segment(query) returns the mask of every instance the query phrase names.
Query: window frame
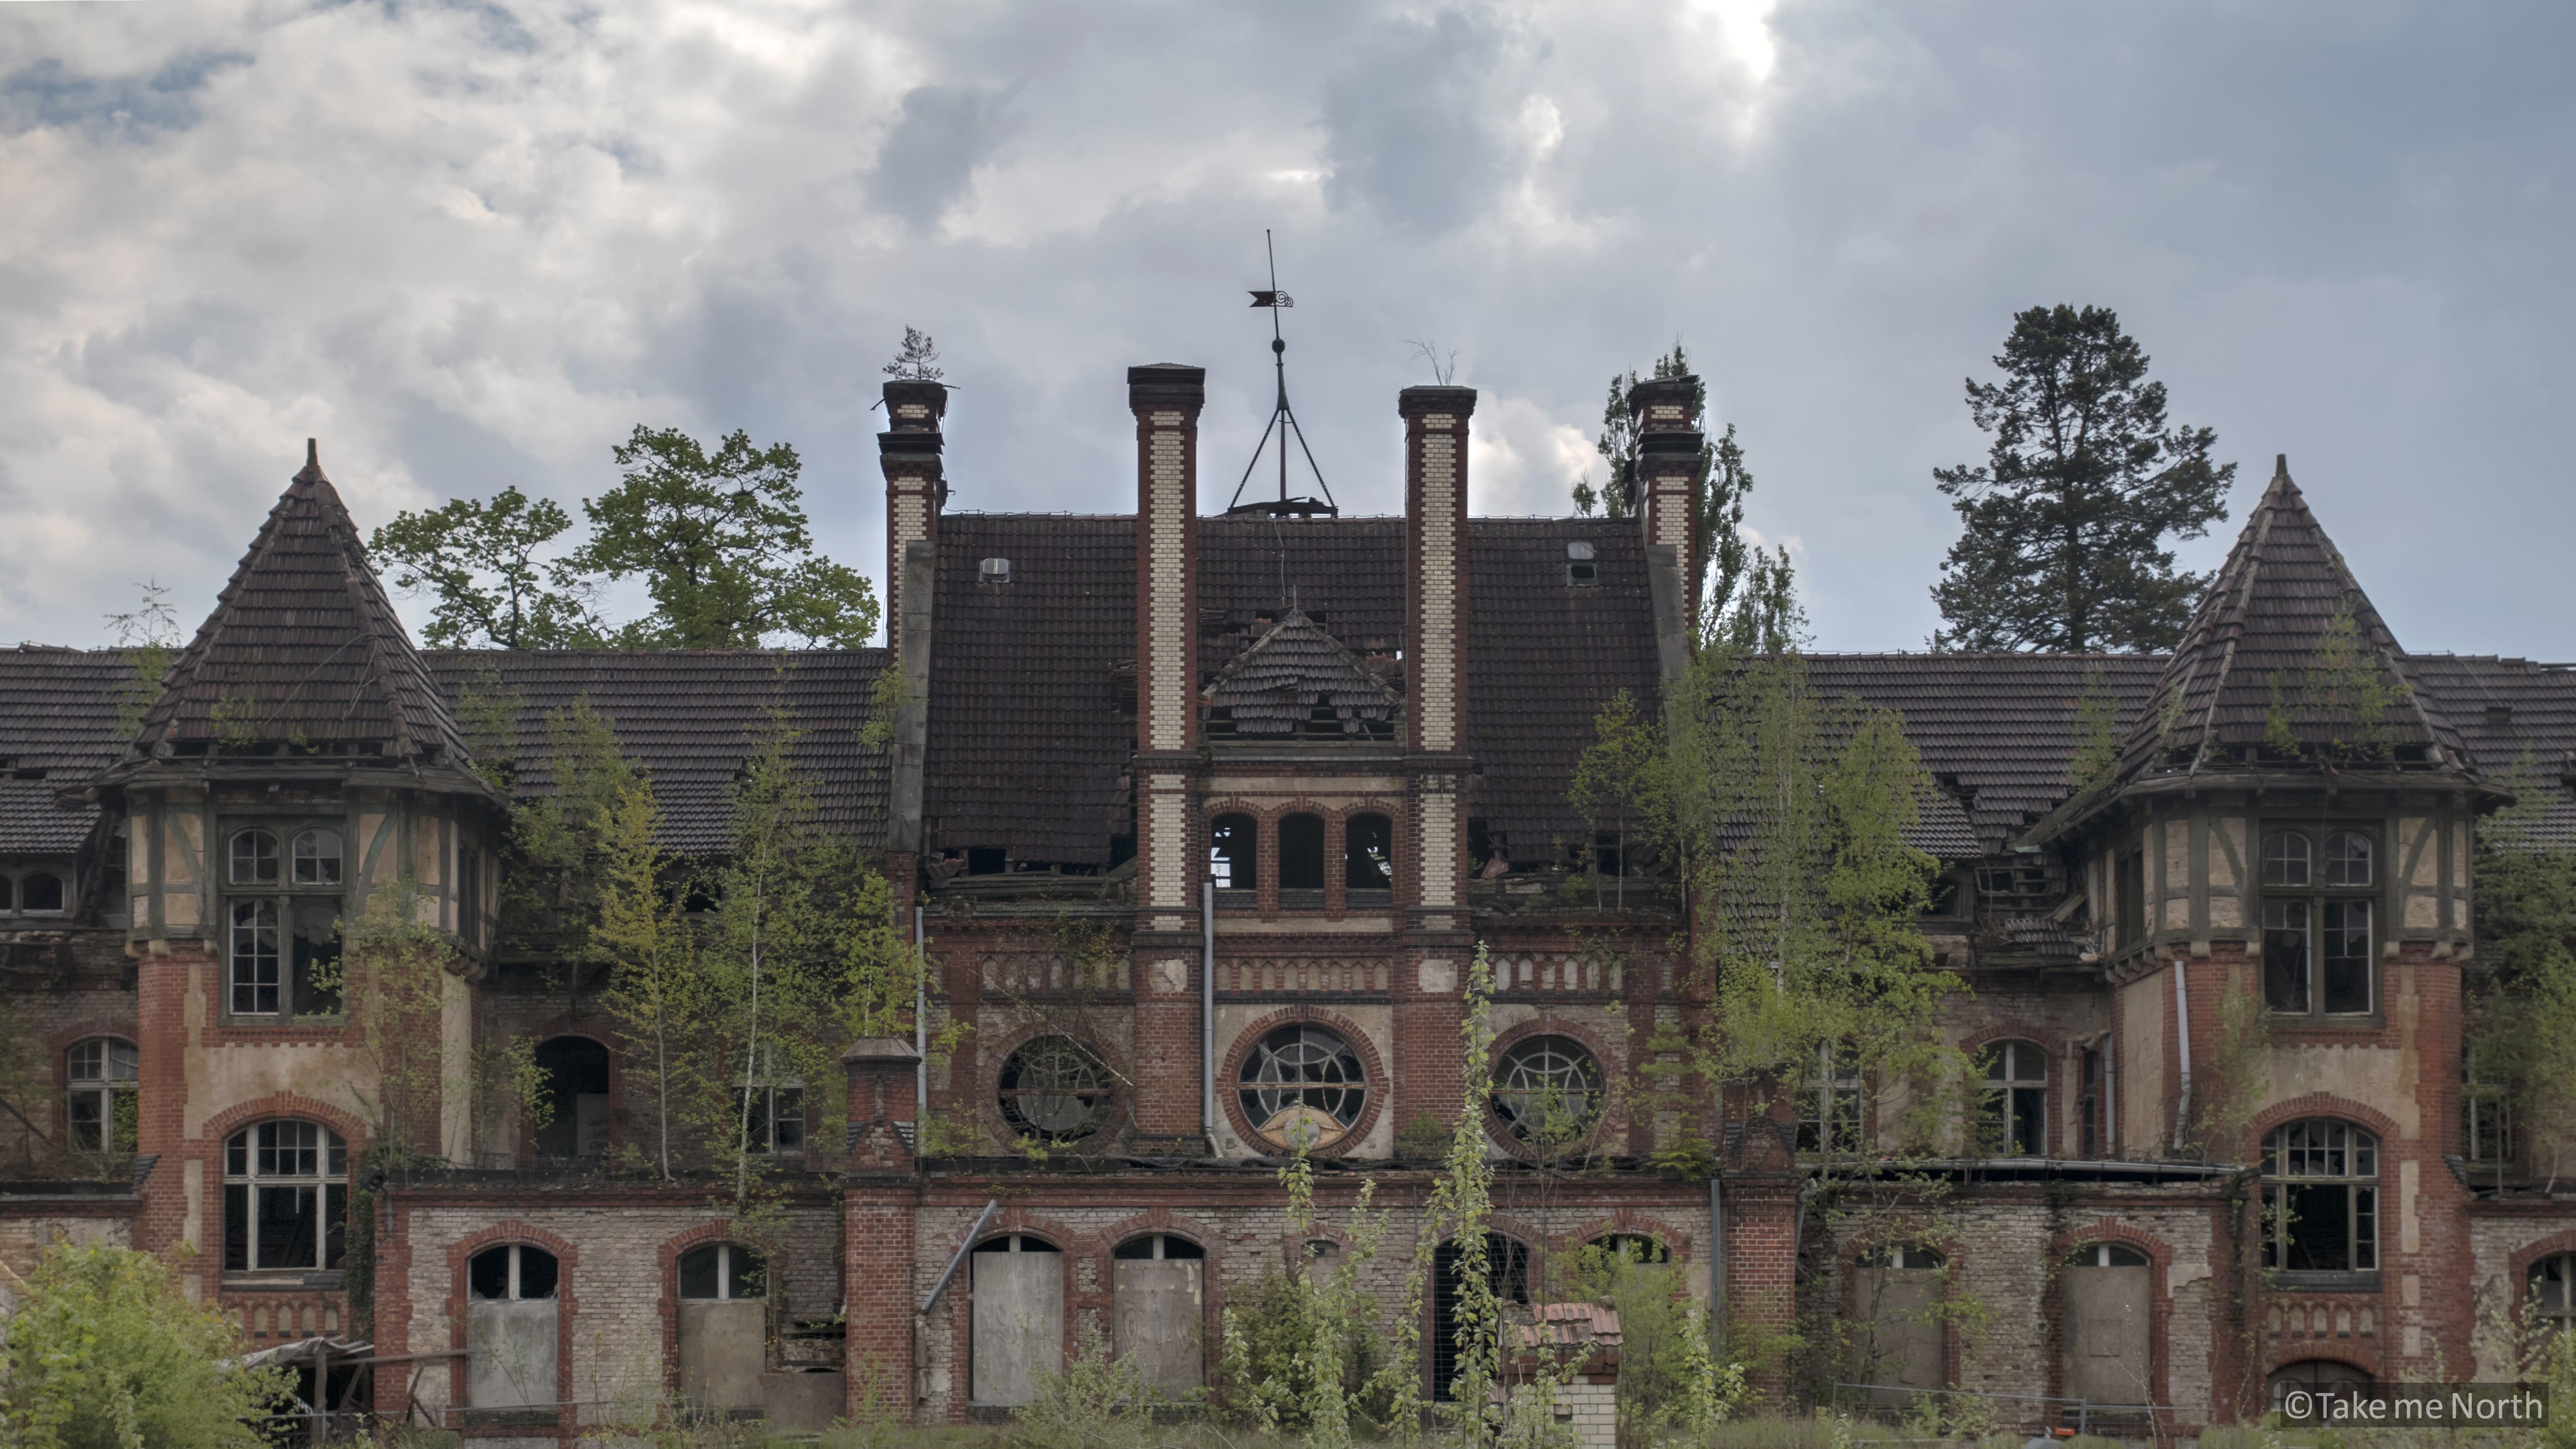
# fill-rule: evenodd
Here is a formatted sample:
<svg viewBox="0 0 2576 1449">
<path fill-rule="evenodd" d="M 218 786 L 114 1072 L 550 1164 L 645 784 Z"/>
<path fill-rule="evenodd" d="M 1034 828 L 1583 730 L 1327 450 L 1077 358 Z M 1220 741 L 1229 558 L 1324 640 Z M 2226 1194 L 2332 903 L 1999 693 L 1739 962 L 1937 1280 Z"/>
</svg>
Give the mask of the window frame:
<svg viewBox="0 0 2576 1449">
<path fill-rule="evenodd" d="M 345 942 L 335 928 L 326 951 L 298 952 L 297 910 L 328 902 L 335 924 L 347 917 L 350 836 L 344 819 L 298 816 L 224 820 L 217 863 L 223 943 L 222 1017 L 226 1022 L 251 1025 L 289 1025 L 305 1021 L 335 1024 L 345 1017 L 345 993 L 323 991 L 311 980 L 317 968 L 344 959 Z M 258 931 L 257 913 L 269 913 L 273 980 L 244 979 L 242 952 L 244 930 Z M 239 843 L 257 833 L 271 842 L 271 879 L 239 880 Z M 320 854 L 312 856 L 314 879 L 298 879 L 308 858 L 300 851 L 306 840 L 326 834 L 339 844 L 326 872 Z M 261 1010 L 261 990 L 273 991 L 274 1006 Z"/>
<path fill-rule="evenodd" d="M 138 1103 L 133 1131 L 139 1138 L 139 1048 L 133 1041 L 103 1033 L 84 1038 L 66 1048 L 63 1055 L 65 1078 L 65 1139 L 75 1151 L 128 1155 L 138 1150 L 134 1143 L 116 1144 L 118 1124 L 117 1098 L 123 1097 Z M 100 1074 L 85 1077 L 75 1056 L 90 1048 L 98 1048 Z M 95 1115 L 84 1122 L 77 1109 L 82 1097 L 96 1101 Z M 95 1143 L 81 1141 L 83 1126 L 97 1128 Z M 122 1077 L 114 1072 L 121 1057 L 128 1070 Z"/>
<path fill-rule="evenodd" d="M 2266 819 L 2260 823 L 2254 873 L 2260 900 L 2254 916 L 2266 1012 L 2275 1020 L 2324 1025 L 2377 1024 L 2382 1011 L 2381 955 L 2388 918 L 2385 901 L 2387 857 L 2379 833 L 2366 822 L 2323 819 Z M 2354 960 L 2349 951 L 2332 955 L 2337 937 L 2346 948 L 2355 929 L 2363 937 L 2357 972 L 2362 1004 L 2335 1007 L 2336 963 Z M 2368 879 L 2359 884 L 2332 880 L 2337 845 L 2356 840 L 2366 849 Z M 2275 936 L 2299 935 L 2299 974 L 2294 984 L 2279 973 Z M 2304 850 L 2296 861 L 2304 880 L 2287 880 L 2293 858 L 2275 847 L 2295 840 Z"/>
<path fill-rule="evenodd" d="M 1351 1138 L 1367 1121 L 1371 1095 L 1379 1086 L 1369 1076 L 1367 1060 L 1349 1034 L 1328 1023 L 1304 1020 L 1281 1023 L 1257 1034 L 1244 1047 L 1231 1084 L 1235 1105 L 1250 1133 L 1262 1143 L 1283 1148 L 1291 1146 L 1270 1135 L 1270 1124 L 1294 1109 L 1313 1113 L 1339 1124 L 1333 1134 L 1308 1145 L 1310 1150 L 1329 1150 Z M 1293 1077 L 1259 1077 L 1268 1064 L 1281 1061 L 1284 1047 L 1314 1048 L 1307 1034 L 1327 1038 L 1335 1047 L 1319 1060 L 1292 1063 L 1308 1074 Z M 1337 1064 L 1348 1074 L 1337 1078 L 1312 1073 Z M 1277 1100 L 1265 1110 L 1257 1100 L 1265 1095 Z"/>
<path fill-rule="evenodd" d="M 732 1302 L 768 1300 L 766 1256 L 728 1239 L 694 1246 L 676 1255 L 672 1261 L 672 1289 L 675 1302 Z M 687 1286 L 692 1262 L 710 1254 L 714 1265 L 714 1295 L 692 1295 Z M 751 1266 L 737 1273 L 733 1259 L 737 1253 L 749 1258 Z M 754 1291 L 737 1295 L 733 1290 L 739 1285 L 750 1285 Z"/>
<path fill-rule="evenodd" d="M 2341 1118 L 2313 1117 L 2281 1122 L 2264 1135 L 2260 1163 L 2263 1211 L 2263 1268 L 2288 1281 L 2317 1280 L 2338 1284 L 2377 1277 L 2379 1270 L 2380 1142 L 2376 1132 Z M 2303 1247 L 2294 1237 L 2296 1222 L 2292 1195 L 2331 1194 L 2341 1188 L 2344 1267 L 2293 1266 L 2292 1252 Z M 2327 1170 L 2298 1170 L 2301 1158 L 2312 1159 Z"/>
<path fill-rule="evenodd" d="M 1610 1090 L 1609 1072 L 1590 1045 L 1563 1031 L 1537 1031 L 1507 1043 L 1493 1054 L 1491 1109 L 1508 1142 L 1521 1150 L 1534 1151 L 1544 1148 L 1562 1150 L 1587 1139 L 1605 1120 Z M 1558 1090 L 1569 1100 L 1579 1094 L 1556 1086 L 1553 1081 L 1529 1091 L 1516 1091 L 1503 1085 L 1525 1055 L 1546 1051 L 1563 1055 L 1570 1050 L 1575 1070 L 1589 1079 L 1580 1094 L 1585 1102 L 1569 1137 L 1562 1143 L 1537 1143 L 1519 1111 L 1507 1104 L 1507 1096 L 1517 1096 L 1525 1101 L 1547 1090 Z"/>
<path fill-rule="evenodd" d="M 1262 852 L 1260 817 L 1248 810 L 1232 809 L 1208 817 L 1208 878 L 1214 885 L 1219 905 L 1249 905 L 1258 898 Z M 1222 876 L 1216 868 L 1221 859 L 1227 868 Z"/>
<path fill-rule="evenodd" d="M 2536 1257 L 2525 1269 L 2521 1302 L 2525 1329 L 2556 1334 L 2576 1331 L 2576 1251 L 2560 1251 Z M 2557 1299 L 2554 1304 L 2544 1301 L 2543 1282 L 2554 1278 Z"/>
<path fill-rule="evenodd" d="M 2006 1037 L 1989 1041 L 1978 1047 L 1978 1150 L 1983 1157 L 1989 1145 L 2000 1144 L 2002 1157 L 2049 1157 L 2052 1052 L 2028 1038 Z M 2037 1076 L 2030 1077 L 2014 1075 L 2031 1055 L 2037 1058 Z M 1999 1068 L 2006 1074 L 1999 1077 L 1993 1073 Z M 2025 1127 L 2030 1140 L 2025 1150 Z"/>
<path fill-rule="evenodd" d="M 1012 1046 L 996 1069 L 992 1099 L 1007 1137 L 1034 1139 L 1061 1146 L 1084 1142 L 1107 1130 L 1114 1120 L 1118 1100 L 1116 1075 L 1101 1053 L 1080 1039 L 1061 1031 L 1042 1031 Z M 1090 1085 L 1025 1088 L 1018 1085 L 1014 1074 L 1028 1055 L 1040 1049 L 1054 1050 L 1088 1066 L 1093 1074 Z M 1048 1095 L 1069 1097 L 1085 1104 L 1085 1119 L 1079 1131 L 1067 1134 L 1049 1130 L 1012 1104 L 1019 1098 Z"/>
<path fill-rule="evenodd" d="M 1816 1072 L 1808 1074 L 1800 1084 L 1795 1107 L 1795 1152 L 1820 1154 L 1857 1153 L 1866 1150 L 1868 1138 L 1864 1072 L 1856 1052 L 1847 1046 L 1819 1045 Z"/>
<path fill-rule="evenodd" d="M 222 1164 L 224 1273 L 229 1276 L 272 1276 L 285 1273 L 341 1272 L 345 1267 L 349 1191 L 347 1142 L 329 1125 L 300 1118 L 273 1118 L 246 1125 L 226 1138 Z M 261 1203 L 266 1193 L 314 1194 L 314 1263 L 262 1263 Z M 313 1152 L 317 1170 L 311 1174 L 261 1170 L 262 1154 Z M 311 1142 L 276 1142 L 273 1134 L 280 1128 L 307 1129 L 313 1136 Z M 234 1262 L 238 1246 L 242 1262 Z"/>
</svg>

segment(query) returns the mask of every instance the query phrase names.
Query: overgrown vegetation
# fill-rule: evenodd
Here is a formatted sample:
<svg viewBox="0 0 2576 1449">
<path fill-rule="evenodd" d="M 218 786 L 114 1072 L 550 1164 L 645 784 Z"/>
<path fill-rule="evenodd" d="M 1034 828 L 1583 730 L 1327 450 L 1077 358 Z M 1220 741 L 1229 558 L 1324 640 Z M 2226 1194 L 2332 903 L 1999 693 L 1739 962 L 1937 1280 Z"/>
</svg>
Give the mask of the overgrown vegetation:
<svg viewBox="0 0 2576 1449">
<path fill-rule="evenodd" d="M 2534 1166 L 2552 1190 L 2576 1165 L 2568 1156 L 2576 1141 L 2553 1125 L 2576 1120 L 2576 948 L 2576 853 L 2554 847 L 2536 833 L 2555 794 L 2528 758 L 2503 782 L 2515 792 L 2515 803 L 2486 817 L 2478 827 L 2475 867 L 2477 952 L 2471 981 L 2475 1008 L 2467 1046 L 2483 1077 L 2506 1084 L 2514 1116 L 2533 1126 L 2527 1135 Z"/>
<path fill-rule="evenodd" d="M 112 1246 L 59 1244 L 48 1250 L 24 1281 L 0 1267 L 0 1278 L 17 1299 L 0 1359 L 0 1440 L 23 1449 L 254 1449 L 265 1442 L 248 1421 L 278 1399 L 291 1383 L 286 1370 L 233 1367 L 243 1347 L 238 1329 L 218 1310 L 189 1302 L 169 1267 L 153 1255 Z"/>
</svg>

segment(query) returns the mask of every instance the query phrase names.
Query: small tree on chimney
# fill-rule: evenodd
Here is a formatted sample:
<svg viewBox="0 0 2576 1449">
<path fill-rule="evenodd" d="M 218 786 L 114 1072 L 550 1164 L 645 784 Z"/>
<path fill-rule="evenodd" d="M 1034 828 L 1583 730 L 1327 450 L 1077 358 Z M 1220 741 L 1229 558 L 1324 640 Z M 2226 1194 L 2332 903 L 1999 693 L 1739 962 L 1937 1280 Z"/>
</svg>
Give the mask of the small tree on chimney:
<svg viewBox="0 0 2576 1449">
<path fill-rule="evenodd" d="M 883 373 L 900 380 L 917 381 L 936 381 L 943 377 L 943 370 L 935 365 L 940 357 L 932 337 L 907 324 L 898 356 L 882 368 Z"/>
</svg>

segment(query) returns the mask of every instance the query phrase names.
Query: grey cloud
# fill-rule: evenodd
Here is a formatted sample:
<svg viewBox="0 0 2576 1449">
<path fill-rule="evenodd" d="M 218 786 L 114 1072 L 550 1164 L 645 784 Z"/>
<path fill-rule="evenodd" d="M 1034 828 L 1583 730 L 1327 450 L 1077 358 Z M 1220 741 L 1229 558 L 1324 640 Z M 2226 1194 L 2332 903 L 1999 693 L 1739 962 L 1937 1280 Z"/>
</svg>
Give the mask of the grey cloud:
<svg viewBox="0 0 2576 1449">
<path fill-rule="evenodd" d="M 1334 76 L 1324 89 L 1326 198 L 1337 208 L 1361 201 L 1387 220 L 1409 231 L 1439 233 L 1459 227 L 1476 216 L 1506 174 L 1505 144 L 1495 133 L 1487 87 L 1503 47 L 1489 23 L 1449 10 L 1424 23 L 1404 22 L 1378 28 L 1369 38 L 1366 58 Z"/>
<path fill-rule="evenodd" d="M 158 132 L 187 129 L 199 123 L 202 113 L 200 92 L 216 74 L 252 63 L 251 55 L 233 51 L 198 51 L 178 55 L 147 75 L 95 76 L 73 72 L 57 57 L 44 57 L 0 79 L 0 129 L 12 134 L 39 127 L 72 127 L 89 133 L 147 139 Z"/>
<path fill-rule="evenodd" d="M 919 230 L 929 230 L 970 188 L 974 168 L 988 160 L 1019 124 L 1009 111 L 1009 93 L 999 88 L 927 84 L 904 95 L 900 115 L 887 134 L 866 183 L 869 202 L 877 209 L 902 218 Z"/>
</svg>

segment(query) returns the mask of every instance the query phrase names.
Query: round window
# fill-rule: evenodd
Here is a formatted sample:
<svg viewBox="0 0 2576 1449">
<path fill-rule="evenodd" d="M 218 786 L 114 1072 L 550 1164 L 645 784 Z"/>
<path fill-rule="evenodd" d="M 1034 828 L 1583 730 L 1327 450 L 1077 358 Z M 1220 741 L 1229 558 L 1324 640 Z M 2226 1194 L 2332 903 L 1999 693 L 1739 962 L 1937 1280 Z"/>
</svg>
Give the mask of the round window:
<svg viewBox="0 0 2576 1449">
<path fill-rule="evenodd" d="M 1017 1133 L 1062 1143 L 1080 1140 L 1097 1132 L 1106 1121 L 1112 1104 L 1111 1075 L 1096 1055 L 1072 1038 L 1048 1035 L 1022 1044 L 1005 1062 L 999 1080 L 999 1103 L 1006 1123 Z"/>
<path fill-rule="evenodd" d="M 1519 1140 L 1547 1145 L 1565 1144 L 1589 1129 L 1599 1114 L 1603 1096 L 1603 1074 L 1593 1055 L 1582 1044 L 1563 1036 L 1544 1035 L 1527 1038 L 1510 1047 L 1497 1065 L 1493 1100 L 1496 1113 Z"/>
<path fill-rule="evenodd" d="M 1258 1135 L 1277 1147 L 1315 1149 L 1330 1145 L 1357 1124 L 1365 1103 L 1365 1072 L 1356 1051 L 1338 1034 L 1319 1026 L 1300 1024 L 1280 1028 L 1263 1037 L 1245 1057 L 1240 1073 L 1239 1100 L 1244 1117 Z"/>
</svg>

